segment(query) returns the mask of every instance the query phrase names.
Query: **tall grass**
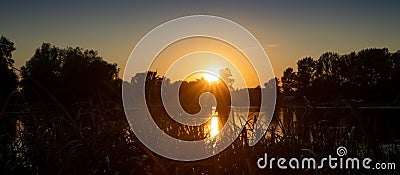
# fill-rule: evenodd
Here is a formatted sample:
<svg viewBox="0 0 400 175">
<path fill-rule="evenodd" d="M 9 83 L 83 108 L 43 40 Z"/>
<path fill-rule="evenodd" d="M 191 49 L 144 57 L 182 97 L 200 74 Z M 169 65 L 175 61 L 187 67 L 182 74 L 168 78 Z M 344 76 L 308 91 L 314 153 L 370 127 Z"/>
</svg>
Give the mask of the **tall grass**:
<svg viewBox="0 0 400 175">
<path fill-rule="evenodd" d="M 312 157 L 319 158 L 336 153 L 336 148 L 340 145 L 347 147 L 351 156 L 358 157 L 369 157 L 378 161 L 399 163 L 398 143 L 393 140 L 389 144 L 377 143 L 370 135 L 373 131 L 363 119 L 364 113 L 354 105 L 351 109 L 351 119 L 344 122 L 339 122 L 321 117 L 314 107 L 306 105 L 300 109 L 291 105 L 278 104 L 278 108 L 283 110 L 281 117 L 276 113 L 265 137 L 256 146 L 252 147 L 247 146 L 248 133 L 252 131 L 253 121 L 247 121 L 245 128 L 231 146 L 217 155 L 208 159 L 195 162 L 183 162 L 170 160 L 154 154 L 136 139 L 127 122 L 121 104 L 109 101 L 94 102 L 90 100 L 74 104 L 69 106 L 54 102 L 54 106 L 48 103 L 44 108 L 39 108 L 26 102 L 19 92 L 15 92 L 5 100 L 1 102 L 0 169 L 0 174 L 399 174 L 398 170 L 391 171 L 337 170 L 324 169 L 320 170 L 260 170 L 257 166 L 256 161 L 266 152 L 271 157 Z M 177 134 L 189 136 L 188 133 L 204 132 L 188 127 L 177 128 Z M 202 138 L 208 133 L 196 133 Z"/>
</svg>

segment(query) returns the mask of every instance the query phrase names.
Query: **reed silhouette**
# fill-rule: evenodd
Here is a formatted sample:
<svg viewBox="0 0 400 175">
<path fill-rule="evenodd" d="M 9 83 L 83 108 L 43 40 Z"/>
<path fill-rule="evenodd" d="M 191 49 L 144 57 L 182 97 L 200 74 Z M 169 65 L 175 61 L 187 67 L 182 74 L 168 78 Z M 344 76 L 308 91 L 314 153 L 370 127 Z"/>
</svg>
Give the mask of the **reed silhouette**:
<svg viewBox="0 0 400 175">
<path fill-rule="evenodd" d="M 275 114 L 267 133 L 259 143 L 252 148 L 247 145 L 248 135 L 254 128 L 254 121 L 248 120 L 245 128 L 232 145 L 214 157 L 195 162 L 183 162 L 170 160 L 157 155 L 149 150 L 138 140 L 130 129 L 123 110 L 121 99 L 121 83 L 128 83 L 131 87 L 140 86 L 140 81 L 146 81 L 146 98 L 148 106 L 159 126 L 169 135 L 185 140 L 196 140 L 207 137 L 207 132 L 202 129 L 180 125 L 170 120 L 162 108 L 160 88 L 162 81 L 169 78 L 160 76 L 155 72 L 138 73 L 130 82 L 124 82 L 118 78 L 118 66 L 102 59 L 96 51 L 79 48 L 59 48 L 47 43 L 42 44 L 20 70 L 13 65 L 12 53 L 15 49 L 14 43 L 2 36 L 0 42 L 0 78 L 1 82 L 0 99 L 0 174 L 345 174 L 399 174 L 398 170 L 378 170 L 374 171 L 330 169 L 312 170 L 261 170 L 257 168 L 257 159 L 267 152 L 269 156 L 288 157 L 322 157 L 334 153 L 339 144 L 347 147 L 351 156 L 358 157 L 369 157 L 377 161 L 399 163 L 398 145 L 399 133 L 391 119 L 399 114 L 399 109 L 376 109 L 364 108 L 370 106 L 397 106 L 399 101 L 400 87 L 400 51 L 391 53 L 386 49 L 368 49 L 343 55 L 327 52 L 317 60 L 309 57 L 297 61 L 297 72 L 292 68 L 286 69 L 279 84 L 277 79 L 258 87 L 233 90 L 230 83 L 221 85 L 219 92 L 202 79 L 189 82 L 181 82 L 180 104 L 188 113 L 196 113 L 199 109 L 199 96 L 204 92 L 212 92 L 216 98 L 219 114 L 226 117 L 231 109 L 230 99 L 227 95 L 230 89 L 234 98 L 240 98 L 244 91 L 249 91 L 250 105 L 256 107 L 252 114 L 257 114 L 257 109 L 260 105 L 260 92 L 275 86 L 279 89 Z M 177 86 L 168 81 L 167 86 Z M 378 128 L 387 128 L 384 132 Z"/>
</svg>

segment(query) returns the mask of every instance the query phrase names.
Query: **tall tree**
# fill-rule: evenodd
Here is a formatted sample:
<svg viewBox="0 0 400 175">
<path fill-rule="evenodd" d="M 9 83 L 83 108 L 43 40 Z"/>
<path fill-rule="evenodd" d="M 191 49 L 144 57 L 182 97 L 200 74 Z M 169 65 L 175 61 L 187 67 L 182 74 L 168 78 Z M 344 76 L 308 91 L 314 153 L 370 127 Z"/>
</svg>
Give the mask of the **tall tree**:
<svg viewBox="0 0 400 175">
<path fill-rule="evenodd" d="M 314 86 L 313 93 L 314 91 L 316 97 L 320 99 L 327 100 L 338 97 L 340 80 L 339 78 L 340 76 L 340 71 L 339 58 L 340 58 L 339 54 L 331 52 L 327 52 L 323 54 L 322 54 L 315 64 L 316 73 L 316 77 L 314 82 Z"/>
<path fill-rule="evenodd" d="M 32 100 L 36 97 L 37 98 L 46 100 L 50 98 L 48 93 L 54 94 L 56 89 L 59 85 L 58 79 L 60 75 L 61 59 L 61 50 L 57 47 L 53 46 L 48 43 L 43 43 L 40 48 L 36 49 L 35 53 L 31 59 L 27 61 L 25 65 L 21 68 L 22 80 L 23 91 L 28 100 Z"/>
<path fill-rule="evenodd" d="M 400 57 L 399 51 L 394 53 L 390 53 L 387 48 L 378 49 L 373 47 L 372 49 L 365 49 L 358 52 L 353 52 L 344 55 L 340 55 L 336 53 L 328 52 L 321 55 L 318 60 L 314 61 L 311 57 L 307 57 L 300 60 L 297 63 L 298 72 L 294 72 L 292 68 L 285 69 L 282 79 L 282 86 L 284 93 L 295 92 L 300 95 L 304 95 L 314 100 L 321 101 L 327 101 L 336 100 L 342 98 L 378 100 L 391 100 L 400 99 L 398 84 L 400 75 Z M 292 77 L 295 77 L 293 81 Z"/>
<path fill-rule="evenodd" d="M 78 48 L 70 48 L 64 49 L 64 54 L 62 57 L 62 66 L 60 79 L 63 86 L 68 88 L 61 88 L 65 92 L 62 94 L 68 94 L 73 97 L 72 101 L 86 101 L 90 98 L 96 99 L 101 98 L 106 98 L 115 97 L 120 92 L 119 87 L 119 81 L 118 74 L 119 70 L 116 64 L 111 64 L 105 61 L 99 56 L 97 51 L 91 50 L 85 50 L 81 48 L 77 47 Z"/>
<path fill-rule="evenodd" d="M 37 49 L 33 57 L 21 68 L 23 79 L 22 83 L 24 92 L 27 98 L 34 101 L 40 100 L 49 101 L 51 96 L 56 97 L 58 101 L 70 103 L 84 101 L 91 99 L 96 102 L 100 99 L 117 99 L 120 85 L 120 81 L 118 77 L 118 69 L 116 64 L 111 64 L 103 60 L 95 50 L 85 50 L 81 48 L 70 48 L 61 49 L 45 42 L 41 47 Z"/>
<path fill-rule="evenodd" d="M 6 109 L 7 110 L 9 106 L 6 106 L 5 99 L 13 93 L 17 88 L 18 83 L 17 76 L 13 69 L 14 60 L 12 58 L 12 52 L 16 49 L 13 42 L 12 42 L 5 37 L 1 36 L 0 41 L 0 84 L 1 82 L 0 91 L 0 149 L 0 153 L 2 160 L 9 160 L 12 154 L 9 148 L 12 148 L 11 144 L 12 144 L 16 133 L 15 132 L 16 120 L 4 114 L 2 110 Z"/>
<path fill-rule="evenodd" d="M 284 71 L 283 76 L 281 79 L 282 83 L 282 92 L 283 96 L 292 95 L 294 95 L 294 93 L 297 89 L 296 74 L 293 69 L 289 67 Z"/>
<path fill-rule="evenodd" d="M 233 87 L 233 85 L 235 81 L 233 78 L 231 70 L 228 68 L 223 68 L 225 69 L 221 69 L 219 72 L 220 77 L 221 75 L 222 81 L 223 79 L 230 90 L 231 90 L 235 89 Z"/>
<path fill-rule="evenodd" d="M 13 68 L 14 61 L 12 58 L 12 52 L 16 49 L 13 42 L 12 42 L 5 37 L 1 35 L 0 42 L 0 81 L 2 85 L 1 84 L 0 93 L 0 100 L 7 96 L 14 90 L 16 90 L 18 83 L 17 76 L 14 71 Z"/>
<path fill-rule="evenodd" d="M 337 79 L 336 77 L 338 76 L 337 73 L 339 66 L 339 64 L 338 66 L 340 56 L 336 53 L 331 52 L 327 52 L 323 54 L 322 54 L 318 60 L 315 66 L 316 68 L 316 74 L 317 78 L 326 79 L 333 79 L 331 78 Z"/>
<path fill-rule="evenodd" d="M 298 71 L 297 74 L 297 86 L 299 93 L 303 96 L 308 96 L 310 95 L 308 91 L 310 86 L 311 86 L 315 75 L 315 66 L 316 64 L 312 57 L 305 57 L 297 62 Z"/>
<path fill-rule="evenodd" d="M 391 59 L 393 63 L 393 70 L 391 74 L 391 86 L 390 86 L 388 91 L 390 96 L 395 98 L 393 99 L 395 103 L 399 103 L 400 101 L 400 90 L 399 92 L 400 86 L 400 50 L 399 50 L 391 55 Z"/>
</svg>

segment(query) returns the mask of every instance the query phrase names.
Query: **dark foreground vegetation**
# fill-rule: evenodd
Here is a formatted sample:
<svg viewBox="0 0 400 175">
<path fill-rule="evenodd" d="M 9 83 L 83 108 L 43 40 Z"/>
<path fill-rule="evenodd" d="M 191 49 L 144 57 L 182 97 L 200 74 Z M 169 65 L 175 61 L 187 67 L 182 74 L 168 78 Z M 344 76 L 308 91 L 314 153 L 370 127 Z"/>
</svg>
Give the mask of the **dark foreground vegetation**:
<svg viewBox="0 0 400 175">
<path fill-rule="evenodd" d="M 333 53 L 325 53 L 317 60 L 306 58 L 298 61 L 298 71 L 288 68 L 282 77 L 276 112 L 265 138 L 252 148 L 247 145 L 247 132 L 243 131 L 233 144 L 221 153 L 208 159 L 195 162 L 185 162 L 173 161 L 154 154 L 138 141 L 130 129 L 124 114 L 121 99 L 121 81 L 118 77 L 118 69 L 116 64 L 111 64 L 103 60 L 96 51 L 79 48 L 59 48 L 49 44 L 43 43 L 20 70 L 13 66 L 12 53 L 15 49 L 14 44 L 5 37 L 1 37 L 0 42 L 0 174 L 399 174 L 399 170 L 346 170 L 334 169 L 284 170 L 272 169 L 260 170 L 257 166 L 256 161 L 267 152 L 269 157 L 311 157 L 322 158 L 330 154 L 335 155 L 337 146 L 345 146 L 348 150 L 348 155 L 352 157 L 370 157 L 376 162 L 393 162 L 399 165 L 399 132 L 394 122 L 400 113 L 398 109 L 385 110 L 365 109 L 361 106 L 398 106 L 400 93 L 400 51 L 391 54 L 387 49 L 368 49 L 355 53 L 340 55 Z M 160 78 L 156 73 L 146 73 L 145 78 L 149 83 L 146 87 L 148 101 L 157 104 L 157 83 Z M 191 133 L 196 129 L 180 126 L 170 134 Z M 185 82 L 185 89 L 204 83 L 199 80 L 195 82 Z M 257 94 L 262 88 L 249 89 L 251 95 Z M 247 121 L 247 130 L 252 130 L 252 121 Z M 322 110 L 321 106 L 337 107 Z M 181 99 L 190 104 L 191 99 Z M 201 134 L 198 139 L 205 136 Z"/>
</svg>

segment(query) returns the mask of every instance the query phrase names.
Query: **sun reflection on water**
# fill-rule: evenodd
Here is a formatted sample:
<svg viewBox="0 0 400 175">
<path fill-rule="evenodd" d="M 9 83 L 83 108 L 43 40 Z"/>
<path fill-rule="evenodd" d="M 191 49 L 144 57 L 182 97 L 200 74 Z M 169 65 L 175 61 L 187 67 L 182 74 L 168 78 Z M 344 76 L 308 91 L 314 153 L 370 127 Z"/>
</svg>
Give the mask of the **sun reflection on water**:
<svg viewBox="0 0 400 175">
<path fill-rule="evenodd" d="M 214 114 L 211 120 L 210 127 L 210 137 L 213 137 L 218 134 L 219 130 L 219 120 L 217 116 L 215 115 Z"/>
<path fill-rule="evenodd" d="M 209 136 L 212 137 L 216 136 L 219 132 L 219 123 L 218 112 L 216 112 L 216 107 L 214 106 L 212 107 L 212 111 L 211 113 L 212 117 L 209 125 L 208 126 Z"/>
</svg>

